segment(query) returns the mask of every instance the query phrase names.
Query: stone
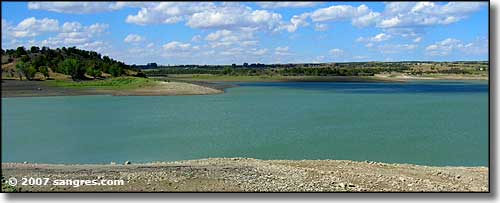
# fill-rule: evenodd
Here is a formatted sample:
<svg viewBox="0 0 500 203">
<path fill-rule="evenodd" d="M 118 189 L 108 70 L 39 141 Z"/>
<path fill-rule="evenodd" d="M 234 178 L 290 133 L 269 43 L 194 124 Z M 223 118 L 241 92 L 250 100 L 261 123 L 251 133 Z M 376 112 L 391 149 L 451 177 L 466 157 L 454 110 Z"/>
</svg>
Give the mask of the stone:
<svg viewBox="0 0 500 203">
<path fill-rule="evenodd" d="M 131 163 L 131 162 L 127 160 L 127 161 L 124 162 L 124 165 L 130 165 Z"/>
</svg>

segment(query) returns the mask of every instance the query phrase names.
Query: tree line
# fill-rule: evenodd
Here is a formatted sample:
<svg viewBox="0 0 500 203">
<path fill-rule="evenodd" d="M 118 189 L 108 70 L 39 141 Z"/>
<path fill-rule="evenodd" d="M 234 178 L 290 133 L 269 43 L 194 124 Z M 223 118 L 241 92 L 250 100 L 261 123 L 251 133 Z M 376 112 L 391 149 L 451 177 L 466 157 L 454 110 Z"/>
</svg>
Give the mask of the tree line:
<svg viewBox="0 0 500 203">
<path fill-rule="evenodd" d="M 108 56 L 104 56 L 94 51 L 90 51 L 79 49 L 75 47 L 65 47 L 54 49 L 47 47 L 40 48 L 36 46 L 32 46 L 29 50 L 22 46 L 14 49 L 1 50 L 1 54 L 8 57 L 8 62 L 16 61 L 16 71 L 21 80 L 23 76 L 28 80 L 32 80 L 37 72 L 39 72 L 47 78 L 49 78 L 49 68 L 54 72 L 70 75 L 73 80 L 81 80 L 86 79 L 86 75 L 93 77 L 94 79 L 102 76 L 102 73 L 106 73 L 116 77 L 125 74 L 127 69 L 134 70 L 130 66 L 120 61 L 114 60 Z"/>
</svg>

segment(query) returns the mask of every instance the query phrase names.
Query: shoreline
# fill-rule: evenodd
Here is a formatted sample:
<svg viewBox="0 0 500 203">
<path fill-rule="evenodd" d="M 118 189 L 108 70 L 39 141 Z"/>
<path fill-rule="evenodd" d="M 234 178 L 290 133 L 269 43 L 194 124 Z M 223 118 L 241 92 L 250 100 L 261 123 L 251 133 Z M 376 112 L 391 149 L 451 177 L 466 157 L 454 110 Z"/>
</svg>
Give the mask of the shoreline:
<svg viewBox="0 0 500 203">
<path fill-rule="evenodd" d="M 42 164 L 20 163 L 2 163 L 3 177 L 35 177 L 55 179 L 72 179 L 87 180 L 91 179 L 124 180 L 125 184 L 121 186 L 83 186 L 79 187 L 63 186 L 21 186 L 20 192 L 35 191 L 95 191 L 180 192 L 201 191 L 224 192 L 488 192 L 489 188 L 488 181 L 489 167 L 479 166 L 468 167 L 460 166 L 430 166 L 363 161 L 337 160 L 262 160 L 250 158 L 210 158 L 202 159 L 165 162 L 118 164 Z"/>
<path fill-rule="evenodd" d="M 192 95 L 201 95 L 224 94 L 226 89 L 239 86 L 235 84 L 220 84 L 226 82 L 280 82 L 284 83 L 289 82 L 361 82 L 382 83 L 387 82 L 402 83 L 414 81 L 451 80 L 489 81 L 487 77 L 456 77 L 452 76 L 444 77 L 429 77 L 399 76 L 391 77 L 387 75 L 377 75 L 368 77 L 346 76 L 296 77 L 269 78 L 251 77 L 238 78 L 238 76 L 227 79 L 223 79 L 211 78 L 207 79 L 193 77 L 189 78 L 176 77 L 168 78 L 155 78 L 160 80 L 157 85 L 144 87 L 127 89 L 100 88 L 92 87 L 63 87 L 50 85 L 45 81 L 22 81 L 10 79 L 2 79 L 2 98 L 31 97 L 64 96 L 82 96 L 99 95 L 122 96 L 169 96 Z"/>
<path fill-rule="evenodd" d="M 92 87 L 61 87 L 48 84 L 47 81 L 30 81 L 8 80 L 2 79 L 2 98 L 31 97 L 63 96 L 82 96 L 99 95 L 122 96 L 165 96 L 188 95 L 222 94 L 225 91 L 207 86 L 203 86 L 195 84 L 180 82 L 163 82 L 159 81 L 155 85 L 143 87 L 126 89 L 100 88 Z"/>
</svg>

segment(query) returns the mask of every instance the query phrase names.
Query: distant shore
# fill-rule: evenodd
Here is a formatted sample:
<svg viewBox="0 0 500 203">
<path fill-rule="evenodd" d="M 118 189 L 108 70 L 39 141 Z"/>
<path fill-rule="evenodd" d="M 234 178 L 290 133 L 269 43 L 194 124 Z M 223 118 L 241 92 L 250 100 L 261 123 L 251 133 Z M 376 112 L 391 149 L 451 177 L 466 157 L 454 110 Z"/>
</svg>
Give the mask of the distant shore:
<svg viewBox="0 0 500 203">
<path fill-rule="evenodd" d="M 381 74 L 373 76 L 242 76 L 208 75 L 200 74 L 198 75 L 186 74 L 184 75 L 173 75 L 169 77 L 154 77 L 154 79 L 146 79 L 124 78 L 134 80 L 145 80 L 132 85 L 127 84 L 107 87 L 106 84 L 102 85 L 100 81 L 81 82 L 61 81 L 22 81 L 10 79 L 2 79 L 2 98 L 13 97 L 63 96 L 94 95 L 135 96 L 161 96 L 184 95 L 196 95 L 219 94 L 223 93 L 226 88 L 233 87 L 236 85 L 221 84 L 218 82 L 405 82 L 417 80 L 473 80 L 488 81 L 488 76 L 472 76 L 451 74 L 424 76 L 392 75 L 387 75 Z M 97 86 L 85 85 L 87 83 L 97 83 Z"/>
<path fill-rule="evenodd" d="M 190 82 L 405 82 L 415 80 L 483 80 L 488 80 L 488 76 L 472 75 L 448 74 L 443 74 L 423 75 L 419 76 L 399 74 L 392 75 L 390 74 L 379 74 L 372 76 L 271 76 L 267 75 L 261 76 L 235 76 L 221 75 L 199 74 L 173 74 L 166 77 L 157 77 L 159 78 Z"/>
<path fill-rule="evenodd" d="M 124 186 L 82 186 L 78 187 L 49 185 L 45 186 L 18 186 L 14 187 L 2 185 L 4 191 L 38 192 L 47 191 L 51 192 L 60 191 L 126 191 L 169 192 L 173 191 L 258 192 L 379 192 L 387 191 L 392 192 L 488 192 L 488 167 L 436 167 L 405 164 L 392 164 L 373 162 L 362 162 L 342 160 L 262 160 L 247 158 L 213 158 L 207 159 L 141 164 L 128 163 L 124 164 L 93 164 L 73 165 L 51 164 L 11 163 L 2 163 L 2 170 L 4 178 L 18 178 L 25 177 L 58 179 L 99 180 L 124 180 Z"/>
</svg>

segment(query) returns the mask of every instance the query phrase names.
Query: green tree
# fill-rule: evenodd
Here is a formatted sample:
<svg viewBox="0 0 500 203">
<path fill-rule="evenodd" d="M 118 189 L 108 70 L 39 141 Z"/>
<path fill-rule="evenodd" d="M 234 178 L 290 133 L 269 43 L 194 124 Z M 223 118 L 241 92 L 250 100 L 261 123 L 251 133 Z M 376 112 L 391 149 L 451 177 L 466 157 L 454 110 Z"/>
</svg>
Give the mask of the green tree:
<svg viewBox="0 0 500 203">
<path fill-rule="evenodd" d="M 115 77 L 121 76 L 123 72 L 123 70 L 118 64 L 114 64 L 110 66 L 109 71 L 112 76 Z"/>
<path fill-rule="evenodd" d="M 33 66 L 21 61 L 16 64 L 16 71 L 17 71 L 20 78 L 21 81 L 22 79 L 23 74 L 26 78 L 26 79 L 31 80 L 33 79 L 37 71 L 36 70 Z"/>
<path fill-rule="evenodd" d="M 60 67 L 59 68 L 64 71 L 65 74 L 70 75 L 73 80 L 79 80 L 84 78 L 85 70 L 85 69 L 80 62 L 76 59 L 66 59 L 60 63 Z"/>
<path fill-rule="evenodd" d="M 48 67 L 46 66 L 41 66 L 40 65 L 39 70 L 44 76 L 44 77 L 48 79 L 49 78 L 49 74 Z"/>
<path fill-rule="evenodd" d="M 32 65 L 29 65 L 27 70 L 25 74 L 25 76 L 28 80 L 32 80 L 35 76 L 37 71 L 36 72 L 36 68 Z"/>
<path fill-rule="evenodd" d="M 21 61 L 16 64 L 16 70 L 20 79 L 21 81 L 23 76 L 24 75 L 26 71 L 27 73 L 28 65 L 26 63 Z"/>
<path fill-rule="evenodd" d="M 30 57 L 28 55 L 24 55 L 21 57 L 21 61 L 26 63 L 30 61 Z"/>
<path fill-rule="evenodd" d="M 86 71 L 86 73 L 94 78 L 94 79 L 100 76 L 101 76 L 102 72 L 98 69 L 94 67 L 96 66 L 89 66 Z"/>
<path fill-rule="evenodd" d="M 25 55 L 27 54 L 26 49 L 22 46 L 20 47 L 18 47 L 15 52 L 15 56 L 18 57 L 22 57 L 20 56 Z"/>
<path fill-rule="evenodd" d="M 35 46 L 33 46 L 30 48 L 30 52 L 33 53 L 38 53 L 40 51 L 39 47 Z"/>
<path fill-rule="evenodd" d="M 233 68 L 225 67 L 222 72 L 224 75 L 228 75 L 234 72 L 234 69 Z"/>
</svg>

